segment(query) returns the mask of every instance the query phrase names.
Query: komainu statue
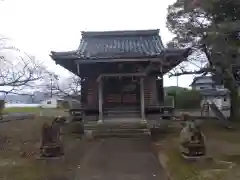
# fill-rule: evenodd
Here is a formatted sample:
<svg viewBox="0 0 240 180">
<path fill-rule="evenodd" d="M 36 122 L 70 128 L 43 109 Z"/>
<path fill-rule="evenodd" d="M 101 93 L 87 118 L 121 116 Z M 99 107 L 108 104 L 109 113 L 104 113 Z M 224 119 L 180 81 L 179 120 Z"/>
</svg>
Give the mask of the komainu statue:
<svg viewBox="0 0 240 180">
<path fill-rule="evenodd" d="M 183 157 L 187 159 L 194 159 L 205 156 L 206 152 L 205 139 L 204 135 L 201 130 L 199 125 L 194 120 L 193 121 L 189 115 L 184 114 L 183 117 L 185 124 L 184 122 L 184 126 L 180 133 L 180 150 Z"/>
<path fill-rule="evenodd" d="M 41 156 L 46 157 L 57 157 L 63 155 L 63 148 L 60 136 L 61 136 L 60 131 L 60 127 L 58 123 L 54 123 L 54 121 L 51 125 L 44 123 L 42 127 L 42 136 L 40 149 L 41 151 Z"/>
</svg>

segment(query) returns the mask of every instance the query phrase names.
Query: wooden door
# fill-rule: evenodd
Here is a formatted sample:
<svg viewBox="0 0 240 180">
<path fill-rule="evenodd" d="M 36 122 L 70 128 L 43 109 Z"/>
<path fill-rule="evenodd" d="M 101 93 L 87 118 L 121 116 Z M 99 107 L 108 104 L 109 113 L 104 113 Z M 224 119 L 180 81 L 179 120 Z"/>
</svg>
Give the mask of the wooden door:
<svg viewBox="0 0 240 180">
<path fill-rule="evenodd" d="M 104 105 L 105 107 L 124 106 L 136 106 L 140 105 L 140 86 L 139 79 L 135 79 L 128 77 L 123 77 L 121 78 L 115 77 L 113 78 L 108 78 L 108 79 L 104 81 L 103 93 L 104 99 Z"/>
</svg>

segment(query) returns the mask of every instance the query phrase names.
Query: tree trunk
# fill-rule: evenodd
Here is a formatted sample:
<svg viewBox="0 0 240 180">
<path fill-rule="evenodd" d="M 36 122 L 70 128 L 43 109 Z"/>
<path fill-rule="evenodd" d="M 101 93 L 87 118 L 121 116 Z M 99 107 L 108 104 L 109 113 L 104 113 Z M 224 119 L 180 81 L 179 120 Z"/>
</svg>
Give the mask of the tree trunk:
<svg viewBox="0 0 240 180">
<path fill-rule="evenodd" d="M 233 121 L 237 121 L 239 117 L 239 106 L 238 93 L 238 89 L 236 88 L 231 89 L 233 88 L 229 89 L 230 91 L 231 106 L 230 109 L 230 120 Z"/>
</svg>

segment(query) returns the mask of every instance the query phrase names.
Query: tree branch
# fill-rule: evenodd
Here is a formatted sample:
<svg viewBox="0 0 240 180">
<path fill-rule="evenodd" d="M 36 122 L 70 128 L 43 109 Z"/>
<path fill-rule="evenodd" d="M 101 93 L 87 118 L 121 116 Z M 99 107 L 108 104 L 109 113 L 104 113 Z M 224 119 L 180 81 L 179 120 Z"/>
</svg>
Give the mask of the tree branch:
<svg viewBox="0 0 240 180">
<path fill-rule="evenodd" d="M 212 68 L 202 68 L 202 69 L 194 71 L 186 71 L 182 70 L 182 72 L 177 72 L 173 74 L 170 74 L 169 77 L 177 76 L 186 75 L 200 74 L 212 72 L 213 71 Z"/>
</svg>

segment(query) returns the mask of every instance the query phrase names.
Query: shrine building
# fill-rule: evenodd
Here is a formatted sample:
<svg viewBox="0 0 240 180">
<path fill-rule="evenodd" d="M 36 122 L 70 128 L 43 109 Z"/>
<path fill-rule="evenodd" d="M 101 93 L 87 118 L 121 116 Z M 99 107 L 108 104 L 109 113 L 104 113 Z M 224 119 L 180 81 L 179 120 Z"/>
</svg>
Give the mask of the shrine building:
<svg viewBox="0 0 240 180">
<path fill-rule="evenodd" d="M 160 113 L 160 109 L 163 105 L 164 99 L 163 76 L 186 59 L 189 53 L 189 49 L 173 49 L 165 48 L 159 35 L 159 30 L 137 30 L 133 31 L 114 31 L 92 32 L 82 32 L 82 36 L 79 47 L 76 50 L 63 52 L 51 52 L 51 58 L 59 65 L 81 78 L 81 102 L 82 106 L 78 108 L 84 112 L 86 120 L 103 120 L 115 115 L 126 117 L 136 116 L 143 119 L 147 119 L 152 115 L 156 116 Z"/>
</svg>

